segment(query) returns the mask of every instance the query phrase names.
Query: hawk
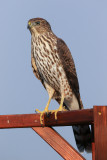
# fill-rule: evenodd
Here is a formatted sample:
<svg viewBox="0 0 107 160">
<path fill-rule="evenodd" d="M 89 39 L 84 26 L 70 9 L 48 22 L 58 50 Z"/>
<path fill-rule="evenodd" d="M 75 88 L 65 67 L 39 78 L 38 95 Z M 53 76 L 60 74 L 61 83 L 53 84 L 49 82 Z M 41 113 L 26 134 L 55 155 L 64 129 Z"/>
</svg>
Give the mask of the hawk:
<svg viewBox="0 0 107 160">
<path fill-rule="evenodd" d="M 47 112 L 55 113 L 55 119 L 57 119 L 57 113 L 58 111 L 69 110 L 79 110 L 83 109 L 83 105 L 80 96 L 79 89 L 79 85 L 75 67 L 74 62 L 74 61 L 70 52 L 70 51 L 64 41 L 56 36 L 51 29 L 51 27 L 49 23 L 44 19 L 40 18 L 33 18 L 28 21 L 28 27 L 31 33 L 31 62 L 33 71 L 36 77 L 40 80 L 44 87 L 47 91 L 49 95 L 49 99 L 47 104 L 45 108 L 42 112 L 37 109 L 35 110 L 40 113 L 41 113 L 40 117 L 40 121 L 42 125 L 42 117 L 43 113 L 49 113 Z M 88 152 L 92 151 L 91 150 L 91 138 L 90 129 L 88 125 L 75 125 L 74 127 L 73 125 L 73 130 L 77 146 L 77 147 L 81 153 L 85 150 Z M 56 110 L 48 110 L 48 109 L 51 99 L 55 99 L 60 105 L 58 109 Z"/>
</svg>

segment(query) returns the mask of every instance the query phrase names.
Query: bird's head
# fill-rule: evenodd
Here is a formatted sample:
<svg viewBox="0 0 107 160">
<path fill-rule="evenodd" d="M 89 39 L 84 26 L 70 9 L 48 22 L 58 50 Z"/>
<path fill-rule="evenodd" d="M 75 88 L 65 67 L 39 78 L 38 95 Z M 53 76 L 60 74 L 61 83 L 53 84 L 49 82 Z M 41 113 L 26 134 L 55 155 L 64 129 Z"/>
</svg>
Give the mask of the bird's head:
<svg viewBox="0 0 107 160">
<path fill-rule="evenodd" d="M 49 23 L 44 19 L 40 18 L 32 18 L 34 19 L 30 19 L 28 22 L 28 29 L 30 30 L 31 34 L 37 34 L 35 35 L 39 34 L 43 34 L 45 32 L 50 32 L 51 31 L 51 27 Z"/>
</svg>

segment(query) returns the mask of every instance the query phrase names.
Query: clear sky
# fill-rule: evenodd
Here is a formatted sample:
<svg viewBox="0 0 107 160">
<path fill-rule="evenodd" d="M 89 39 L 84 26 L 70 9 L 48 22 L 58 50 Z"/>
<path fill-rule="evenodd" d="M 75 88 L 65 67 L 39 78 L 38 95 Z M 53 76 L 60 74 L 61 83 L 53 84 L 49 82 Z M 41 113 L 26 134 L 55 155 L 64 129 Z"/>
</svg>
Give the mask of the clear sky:
<svg viewBox="0 0 107 160">
<path fill-rule="evenodd" d="M 0 114 L 13 114 L 34 113 L 36 108 L 43 110 L 46 104 L 48 99 L 48 95 L 41 83 L 37 80 L 33 74 L 31 66 L 31 37 L 30 33 L 27 29 L 27 23 L 29 19 L 39 17 L 44 18 L 49 21 L 55 34 L 66 42 L 72 53 L 75 63 L 77 71 L 80 87 L 80 91 L 83 103 L 85 108 L 91 108 L 95 105 L 107 105 L 107 35 L 107 1 L 102 0 L 91 0 L 89 1 L 83 0 L 28 0 L 30 1 L 24 0 L 3 0 L 0 4 L 0 74 Z M 31 129 L 6 129 L 4 130 L 0 130 L 0 160 L 7 160 L 9 159 L 14 160 L 36 160 L 40 160 L 44 159 L 51 160 L 62 160 L 62 158 Z M 57 127 L 56 130 L 71 144 L 75 147 L 75 143 L 74 138 L 72 132 L 72 127 Z M 58 108 L 58 104 L 53 100 L 49 108 Z M 91 160 L 91 154 L 86 154 L 86 153 L 82 155 L 88 160 Z"/>
</svg>

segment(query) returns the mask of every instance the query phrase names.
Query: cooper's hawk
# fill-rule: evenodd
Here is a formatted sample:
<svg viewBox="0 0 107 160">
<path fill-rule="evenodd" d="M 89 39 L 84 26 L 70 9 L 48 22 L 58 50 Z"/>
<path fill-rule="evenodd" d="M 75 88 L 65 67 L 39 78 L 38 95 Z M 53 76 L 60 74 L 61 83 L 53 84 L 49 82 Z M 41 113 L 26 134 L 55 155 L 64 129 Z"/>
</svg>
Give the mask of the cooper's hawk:
<svg viewBox="0 0 107 160">
<path fill-rule="evenodd" d="M 57 119 L 57 113 L 58 111 L 62 111 L 64 109 L 63 105 L 68 110 L 78 110 L 83 108 L 82 102 L 80 98 L 79 87 L 76 71 L 73 59 L 71 55 L 70 51 L 67 46 L 63 40 L 59 38 L 52 32 L 50 24 L 44 19 L 40 18 L 35 18 L 28 21 L 28 27 L 31 33 L 31 60 L 33 71 L 35 75 L 41 82 L 48 92 L 49 96 L 49 99 L 47 104 L 45 108 L 42 112 L 37 109 L 36 111 L 40 112 L 41 113 L 40 120 L 42 124 L 42 117 L 43 113 L 48 112 L 55 112 L 55 119 Z M 76 142 L 78 148 L 81 152 L 85 150 L 90 152 L 91 148 L 91 141 L 90 130 L 88 125 L 75 125 L 77 126 L 73 126 L 73 130 Z M 48 110 L 49 105 L 52 98 L 56 100 L 60 105 L 58 110 L 52 111 Z"/>
</svg>

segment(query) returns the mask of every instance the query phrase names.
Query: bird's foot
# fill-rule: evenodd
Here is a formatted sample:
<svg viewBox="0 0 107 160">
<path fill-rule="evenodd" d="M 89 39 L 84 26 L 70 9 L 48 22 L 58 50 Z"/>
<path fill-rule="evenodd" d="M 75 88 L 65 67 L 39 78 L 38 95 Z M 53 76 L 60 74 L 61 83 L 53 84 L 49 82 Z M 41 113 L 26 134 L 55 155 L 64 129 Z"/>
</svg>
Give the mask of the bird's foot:
<svg viewBox="0 0 107 160">
<path fill-rule="evenodd" d="M 55 120 L 57 120 L 57 112 L 60 111 L 66 111 L 65 107 L 61 105 L 60 105 L 58 109 L 54 110 L 48 110 L 47 107 L 43 110 L 45 111 L 41 111 L 37 109 L 36 108 L 36 112 L 40 113 L 40 122 L 42 126 L 43 124 L 43 115 L 45 112 L 48 116 L 49 113 L 53 114 L 52 113 L 56 114 L 55 115 Z"/>
<path fill-rule="evenodd" d="M 40 122 L 42 126 L 43 124 L 43 115 L 45 112 L 48 116 L 48 113 L 51 113 L 51 111 L 46 108 L 45 107 L 44 111 L 41 111 L 37 109 L 36 108 L 36 112 L 40 113 Z"/>
<path fill-rule="evenodd" d="M 58 109 L 54 110 L 53 110 L 50 112 L 55 114 L 55 120 L 57 120 L 57 115 L 58 111 L 66 111 L 65 107 L 62 105 L 60 105 Z"/>
</svg>

